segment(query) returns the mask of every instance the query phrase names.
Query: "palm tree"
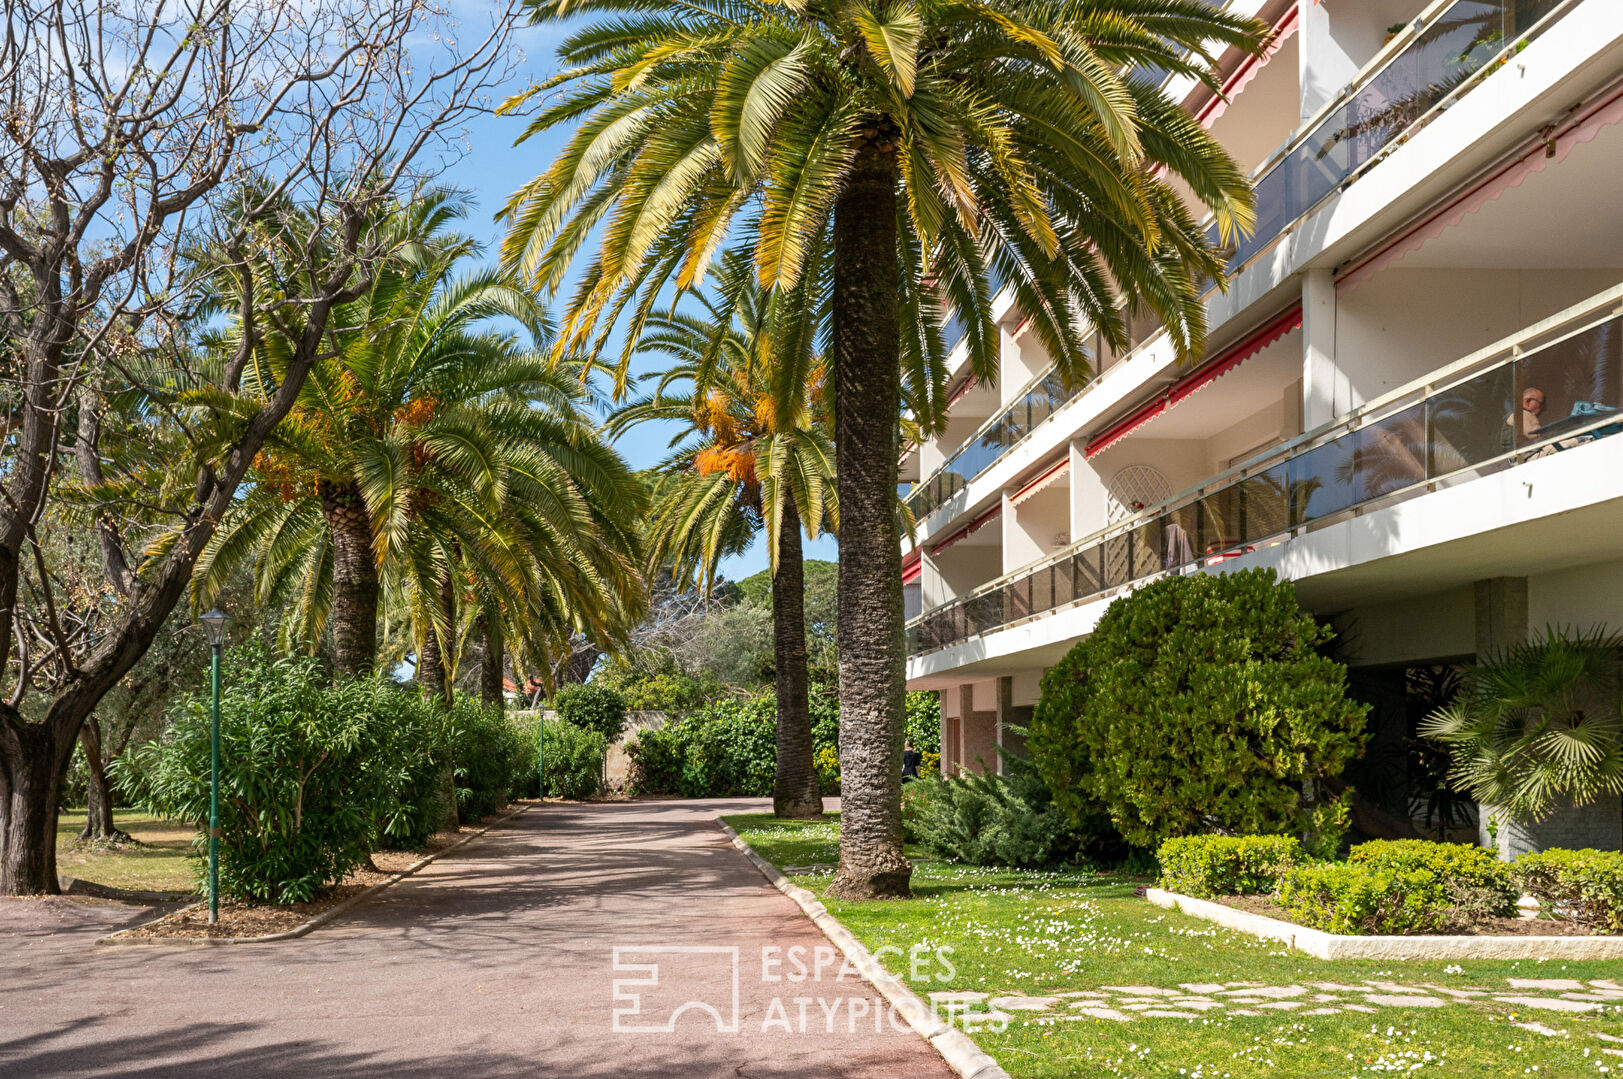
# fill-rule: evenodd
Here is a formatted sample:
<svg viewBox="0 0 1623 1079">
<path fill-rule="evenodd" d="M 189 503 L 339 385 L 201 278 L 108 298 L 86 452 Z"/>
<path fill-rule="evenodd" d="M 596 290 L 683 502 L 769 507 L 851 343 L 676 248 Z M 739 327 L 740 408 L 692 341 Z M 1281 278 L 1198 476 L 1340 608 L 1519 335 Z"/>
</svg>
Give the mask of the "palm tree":
<svg viewBox="0 0 1623 1079">
<path fill-rule="evenodd" d="M 698 297 L 702 316 L 673 313 L 649 318 L 638 350 L 675 360 L 652 395 L 624 406 L 606 426 L 613 433 L 636 423 L 658 420 L 682 423 L 676 452 L 657 467 L 647 546 L 651 566 L 669 562 L 679 588 L 699 583 L 709 592 L 720 558 L 742 551 L 763 528 L 770 539 L 777 736 L 774 815 L 792 818 L 820 817 L 822 804 L 813 758 L 805 625 L 802 527 L 815 539 L 825 525 L 837 527 L 837 507 L 832 489 L 833 455 L 826 432 L 825 369 L 819 357 L 797 349 L 772 349 L 765 335 L 773 298 L 759 287 L 746 258 L 734 252 L 714 276 L 719 298 Z M 668 393 L 673 382 L 693 384 L 694 394 Z M 712 373 L 707 383 L 698 377 L 708 367 Z"/>
<path fill-rule="evenodd" d="M 313 649 L 330 628 L 338 672 L 362 674 L 377 665 L 380 606 L 388 596 L 413 625 L 420 679 L 429 695 L 448 697 L 463 590 L 484 617 L 485 652 L 496 652 L 488 634 L 503 631 L 539 653 L 577 628 L 607 631 L 610 614 L 633 603 L 640 586 L 636 524 L 644 503 L 639 482 L 583 417 L 586 394 L 577 372 L 550 362 L 540 350 L 552 331 L 536 299 L 491 269 L 457 276 L 458 264 L 476 251 L 470 240 L 443 232 L 467 204 L 442 190 L 417 205 L 420 243 L 378 276 L 372 288 L 333 314 L 332 348 L 314 366 L 295 407 L 268 439 L 254 466 L 253 484 L 201 558 L 194 586 L 205 603 L 239 565 L 254 561 L 256 594 L 263 603 L 286 605 L 282 644 Z M 275 386 L 286 342 L 270 337 L 258 343 L 248 388 Z M 514 321 L 530 340 L 482 325 L 495 317 Z"/>
<path fill-rule="evenodd" d="M 942 304 L 957 309 L 976 371 L 989 379 L 997 368 L 993 294 L 1008 287 L 1068 381 L 1087 373 L 1086 323 L 1125 348 L 1123 304 L 1158 314 L 1182 358 L 1198 353 L 1205 330 L 1200 281 L 1222 278 L 1223 267 L 1174 183 L 1215 216 L 1222 240 L 1251 220 L 1247 180 L 1220 146 L 1137 69 L 1190 75 L 1217 89 L 1212 46 L 1260 47 L 1263 27 L 1198 0 L 1058 0 L 1048 3 L 862 0 L 533 0 L 535 22 L 560 22 L 587 9 L 610 17 L 570 33 L 559 48 L 566 70 L 505 107 L 551 93 L 528 133 L 568 124 L 576 129 L 555 163 L 508 201 L 504 259 L 537 286 L 556 291 L 588 238 L 601 237 L 562 322 L 559 351 L 596 354 L 628 310 L 631 318 L 619 368 L 660 296 L 701 282 L 714 253 L 738 241 L 750 246 L 761 285 L 805 297 L 785 308 L 821 311 L 833 376 L 837 486 L 843 521 L 838 608 L 843 812 L 840 865 L 830 894 L 863 898 L 908 892 L 899 802 L 905 655 L 896 492 L 901 366 L 940 363 Z"/>
</svg>

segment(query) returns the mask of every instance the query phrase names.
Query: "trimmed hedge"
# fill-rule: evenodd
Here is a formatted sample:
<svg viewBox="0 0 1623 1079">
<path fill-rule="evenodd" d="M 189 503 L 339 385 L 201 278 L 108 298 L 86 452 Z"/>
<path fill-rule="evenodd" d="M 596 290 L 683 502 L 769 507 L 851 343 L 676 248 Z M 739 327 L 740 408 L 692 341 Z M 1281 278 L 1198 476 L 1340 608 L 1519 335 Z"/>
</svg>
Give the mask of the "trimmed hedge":
<svg viewBox="0 0 1623 1079">
<path fill-rule="evenodd" d="M 1551 849 L 1522 855 L 1510 870 L 1512 878 L 1518 886 L 1550 907 L 1554 914 L 1597 929 L 1613 933 L 1623 932 L 1623 852 L 1588 849 L 1576 850 Z"/>
<path fill-rule="evenodd" d="M 1376 841 L 1365 842 L 1351 849 L 1347 859 L 1351 863 L 1404 872 L 1430 871 L 1443 880 L 1454 914 L 1450 921 L 1458 921 L 1475 915 L 1514 916 L 1519 893 L 1513 884 L 1509 865 L 1499 861 L 1486 849 L 1467 844 L 1444 843 L 1425 840 Z"/>
<path fill-rule="evenodd" d="M 1158 851 L 1158 860 L 1161 868 L 1160 887 L 1180 894 L 1204 898 L 1226 895 L 1270 894 L 1277 888 L 1282 874 L 1306 860 L 1299 841 L 1289 836 L 1239 836 L 1206 835 L 1175 838 L 1162 843 Z"/>
<path fill-rule="evenodd" d="M 1291 868 L 1281 878 L 1275 900 L 1299 924 L 1338 934 L 1394 934 L 1440 932 L 1450 924 L 1452 910 L 1445 879 L 1431 870 L 1403 870 L 1356 863 L 1325 863 Z"/>
<path fill-rule="evenodd" d="M 609 744 L 617 740 L 624 731 L 626 720 L 626 704 L 621 694 L 604 686 L 588 683 L 568 685 L 558 691 L 553 698 L 552 705 L 561 721 L 601 734 Z"/>
</svg>

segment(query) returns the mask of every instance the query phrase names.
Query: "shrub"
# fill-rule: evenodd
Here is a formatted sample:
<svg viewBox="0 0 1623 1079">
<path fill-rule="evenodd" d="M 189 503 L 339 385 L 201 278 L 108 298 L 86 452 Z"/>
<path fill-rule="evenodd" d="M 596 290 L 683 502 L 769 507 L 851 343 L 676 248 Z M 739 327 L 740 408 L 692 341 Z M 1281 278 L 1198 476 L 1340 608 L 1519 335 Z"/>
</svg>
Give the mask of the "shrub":
<svg viewBox="0 0 1623 1079">
<path fill-rule="evenodd" d="M 681 782 L 683 758 L 686 745 L 686 735 L 673 725 L 665 728 L 640 731 L 625 747 L 629 762 L 627 791 L 634 796 L 653 794 L 678 794 Z"/>
<path fill-rule="evenodd" d="M 1294 837 L 1202 835 L 1169 839 L 1162 843 L 1157 851 L 1161 874 L 1159 887 L 1185 895 L 1208 898 L 1223 895 L 1271 894 L 1278 886 L 1282 874 L 1306 860 L 1300 844 Z"/>
<path fill-rule="evenodd" d="M 1337 934 L 1394 934 L 1439 932 L 1449 925 L 1451 918 L 1450 904 L 1444 879 L 1430 870 L 1403 870 L 1356 863 L 1324 863 L 1290 868 L 1281 878 L 1275 900 L 1298 923 Z"/>
<path fill-rule="evenodd" d="M 506 721 L 512 730 L 517 752 L 512 762 L 512 775 L 509 781 L 510 796 L 514 798 L 533 798 L 539 796 L 538 752 L 539 748 L 538 715 L 534 711 L 522 714 L 508 714 Z"/>
<path fill-rule="evenodd" d="M 626 706 L 622 697 L 612 689 L 588 683 L 565 686 L 557 692 L 552 702 L 560 720 L 584 729 L 599 732 L 609 744 L 618 740 L 625 728 Z"/>
<path fill-rule="evenodd" d="M 459 819 L 464 823 L 482 818 L 508 803 L 517 764 L 525 752 L 518 733 L 505 719 L 500 709 L 485 706 L 475 699 L 458 695 L 448 715 L 455 775 Z"/>
<path fill-rule="evenodd" d="M 421 697 L 417 692 L 391 688 L 373 698 L 373 712 L 386 740 L 366 765 L 384 788 L 378 843 L 388 849 L 414 849 L 422 847 L 447 815 L 450 793 L 445 782 L 445 765 L 451 754 L 449 715 L 437 704 Z"/>
<path fill-rule="evenodd" d="M 1519 887 L 1547 904 L 1556 915 L 1593 928 L 1613 933 L 1623 932 L 1623 852 L 1610 851 L 1549 849 L 1541 852 L 1524 854 L 1512 866 L 1511 877 Z"/>
<path fill-rule="evenodd" d="M 1133 846 L 1152 847 L 1167 838 L 1216 830 L 1232 834 L 1314 833 L 1317 847 L 1330 849 L 1339 809 L 1322 795 L 1321 780 L 1336 776 L 1361 748 L 1366 707 L 1345 698 L 1346 669 L 1317 651 L 1333 634 L 1298 607 L 1292 585 L 1276 581 L 1271 570 L 1173 576 L 1148 585 L 1112 603 L 1095 631 L 1046 675 L 1032 725 L 1030 751 L 1063 810 L 1077 823 L 1101 807 Z"/>
<path fill-rule="evenodd" d="M 927 757 L 933 756 L 939 762 L 941 721 L 939 694 L 935 691 L 909 691 L 906 697 L 906 738 L 913 743 L 915 749 Z"/>
<path fill-rule="evenodd" d="M 379 679 L 346 679 L 329 686 L 313 659 L 272 657 L 266 651 L 238 651 L 221 700 L 220 886 L 222 894 L 239 899 L 290 903 L 310 900 L 366 861 L 381 823 L 399 808 L 399 797 L 425 769 L 428 758 L 419 750 L 400 761 L 398 735 L 385 721 L 399 692 Z M 165 738 L 139 748 L 117 764 L 122 780 L 143 808 L 162 816 L 205 824 L 209 816 L 210 704 L 203 694 L 183 699 Z M 195 846 L 207 845 L 200 832 Z"/>
<path fill-rule="evenodd" d="M 583 800 L 596 795 L 601 789 L 603 766 L 608 743 L 601 732 L 561 721 L 548 721 L 543 724 L 542 750 L 546 791 L 549 796 L 574 800 Z"/>
<path fill-rule="evenodd" d="M 611 666 L 595 677 L 592 684 L 599 684 L 620 694 L 627 708 L 633 710 L 660 711 L 672 714 L 683 713 L 701 708 L 708 702 L 725 694 L 726 688 L 712 676 L 696 678 L 676 670 L 663 670 L 655 673 L 619 666 Z"/>
<path fill-rule="evenodd" d="M 687 797 L 761 796 L 772 793 L 776 769 L 776 697 L 768 691 L 749 700 L 721 699 L 658 730 L 641 731 L 626 747 L 631 766 L 628 787 L 632 794 L 675 794 Z M 813 683 L 809 696 L 813 733 L 813 763 L 823 795 L 839 793 L 838 735 L 838 700 L 830 687 Z"/>
<path fill-rule="evenodd" d="M 1471 916 L 1486 915 L 1502 917 L 1515 915 L 1518 890 L 1513 886 L 1509 866 L 1499 861 L 1487 850 L 1473 845 L 1444 843 L 1422 840 L 1379 840 L 1359 844 L 1351 849 L 1347 859 L 1351 863 L 1404 872 L 1427 871 L 1435 874 L 1442 880 L 1451 904 L 1457 909 L 1455 921 L 1468 920 Z"/>
<path fill-rule="evenodd" d="M 981 775 L 970 773 L 948 779 L 928 778 L 904 786 L 904 825 L 910 837 L 940 857 L 978 865 L 1005 865 L 1029 869 L 1064 862 L 1077 852 L 1078 840 L 1030 762 L 1004 753 L 1004 775 Z"/>
</svg>

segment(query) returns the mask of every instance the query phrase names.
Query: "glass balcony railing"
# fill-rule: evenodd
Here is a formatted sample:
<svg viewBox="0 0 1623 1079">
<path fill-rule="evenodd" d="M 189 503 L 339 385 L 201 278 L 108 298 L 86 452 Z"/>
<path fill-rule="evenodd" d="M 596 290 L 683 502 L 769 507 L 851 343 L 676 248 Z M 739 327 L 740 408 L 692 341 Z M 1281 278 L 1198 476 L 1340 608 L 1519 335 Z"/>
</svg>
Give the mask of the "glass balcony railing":
<svg viewBox="0 0 1623 1079">
<path fill-rule="evenodd" d="M 1076 543 L 1058 554 L 923 615 L 907 624 L 909 650 L 916 654 L 939 649 L 1150 577 L 1212 566 L 1333 521 L 1623 431 L 1623 291 L 1621 286 L 1490 351 L 1460 362 L 1335 422 L 1267 452 L 1213 480 Z"/>
<path fill-rule="evenodd" d="M 1273 244 L 1288 228 L 1380 156 L 1405 133 L 1443 103 L 1469 89 L 1473 81 L 1550 24 L 1540 22 L 1571 0 L 1460 0 L 1435 15 L 1390 59 L 1353 85 L 1343 101 L 1293 141 L 1255 182 L 1257 220 L 1252 234 L 1238 240 L 1229 267 L 1237 270 Z M 1218 241 L 1214 225 L 1208 239 Z"/>
<path fill-rule="evenodd" d="M 1291 227 L 1445 102 L 1468 90 L 1473 80 L 1556 21 L 1576 0 L 1460 0 L 1432 17 L 1395 55 L 1351 85 L 1341 103 L 1277 153 L 1255 182 L 1258 217 L 1252 234 L 1237 241 L 1229 266 L 1235 272 L 1271 246 Z M 922 520 L 989 467 L 1044 418 L 1088 387 L 1086 383 L 1067 394 L 1052 374 L 958 449 L 940 470 L 905 493 L 916 520 Z M 957 341 L 962 335 L 962 324 L 954 314 L 944 329 L 944 340 Z M 1136 327 L 1133 348 L 1155 334 L 1154 327 Z M 1214 224 L 1208 238 L 1218 243 Z"/>
</svg>

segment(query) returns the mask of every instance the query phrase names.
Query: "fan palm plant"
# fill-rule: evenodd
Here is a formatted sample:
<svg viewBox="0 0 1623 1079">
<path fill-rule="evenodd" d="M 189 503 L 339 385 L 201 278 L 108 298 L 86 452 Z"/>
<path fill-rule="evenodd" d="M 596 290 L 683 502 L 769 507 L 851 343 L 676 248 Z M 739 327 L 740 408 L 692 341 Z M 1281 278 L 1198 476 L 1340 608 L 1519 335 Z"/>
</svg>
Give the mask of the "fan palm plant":
<svg viewBox="0 0 1623 1079">
<path fill-rule="evenodd" d="M 699 584 L 708 593 L 721 558 L 740 552 L 764 529 L 771 561 L 777 730 L 774 814 L 781 817 L 816 817 L 823 811 L 813 757 L 804 602 L 802 528 L 815 539 L 825 527 L 837 528 L 837 503 L 832 489 L 833 451 L 828 436 L 824 364 L 807 350 L 773 349 L 766 335 L 774 298 L 759 287 L 746 258 L 731 255 L 715 276 L 716 297 L 697 296 L 702 314 L 654 315 L 646 324 L 638 350 L 672 360 L 653 394 L 620 408 L 607 425 L 611 433 L 647 420 L 679 423 L 675 452 L 654 470 L 654 494 L 646 546 L 651 566 L 668 562 L 679 588 Z M 672 393 L 673 383 L 698 389 L 696 393 Z"/>
<path fill-rule="evenodd" d="M 330 629 L 338 671 L 361 674 L 377 664 L 380 605 L 386 596 L 414 628 L 420 678 L 433 695 L 447 695 L 456 664 L 459 610 L 478 608 L 483 628 L 539 650 L 578 627 L 608 633 L 614 613 L 634 607 L 639 584 L 636 523 L 644 502 L 641 485 L 581 414 L 586 394 L 578 374 L 550 362 L 541 350 L 551 329 L 536 298 L 490 269 L 457 276 L 458 264 L 475 252 L 472 242 L 444 231 L 466 206 L 450 192 L 437 192 L 417 208 L 420 242 L 378 275 L 371 289 L 333 313 L 332 347 L 314 366 L 295 407 L 268 439 L 251 472 L 253 484 L 201 558 L 194 585 L 205 603 L 239 565 L 253 561 L 256 593 L 263 603 L 284 605 L 283 645 L 312 649 Z M 248 388 L 275 386 L 287 342 L 271 336 L 256 343 Z M 529 342 L 485 325 L 496 317 L 515 321 Z M 498 653 L 502 642 L 486 640 L 486 652 Z"/>
<path fill-rule="evenodd" d="M 1009 288 L 1067 380 L 1086 375 L 1088 323 L 1116 347 L 1126 347 L 1123 302 L 1159 315 L 1181 357 L 1197 355 L 1204 337 L 1201 279 L 1221 279 L 1223 268 L 1190 204 L 1210 210 L 1223 240 L 1251 219 L 1250 187 L 1230 156 L 1139 69 L 1190 75 L 1217 89 L 1213 46 L 1261 47 L 1263 27 L 1198 0 L 1060 0 L 1052 2 L 917 0 L 533 0 L 536 22 L 560 22 L 591 11 L 608 17 L 569 33 L 559 49 L 566 70 L 505 107 L 550 94 L 528 132 L 569 124 L 576 130 L 553 165 L 509 200 L 504 259 L 540 288 L 559 289 L 584 244 L 599 238 L 561 325 L 560 351 L 597 354 L 629 311 L 620 371 L 660 295 L 701 282 L 716 251 L 746 243 L 763 287 L 805 296 L 784 308 L 823 310 L 834 391 L 837 485 L 843 521 L 838 602 L 843 810 L 840 866 L 830 894 L 854 898 L 908 893 L 910 868 L 901 848 L 900 780 L 905 654 L 896 491 L 901 369 L 942 362 L 942 306 L 956 309 L 975 370 L 990 379 L 998 363 L 993 294 Z"/>
<path fill-rule="evenodd" d="M 1449 781 L 1482 804 L 1498 807 L 1516 819 L 1537 822 L 1561 805 L 1583 805 L 1623 793 L 1623 706 L 1620 696 L 1620 660 L 1623 656 L 1623 640 L 1601 629 L 1579 634 L 1551 628 L 1543 638 L 1515 646 L 1466 672 L 1456 700 L 1432 713 L 1420 726 L 1421 734 L 1443 743 L 1452 753 Z"/>
</svg>

